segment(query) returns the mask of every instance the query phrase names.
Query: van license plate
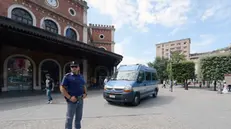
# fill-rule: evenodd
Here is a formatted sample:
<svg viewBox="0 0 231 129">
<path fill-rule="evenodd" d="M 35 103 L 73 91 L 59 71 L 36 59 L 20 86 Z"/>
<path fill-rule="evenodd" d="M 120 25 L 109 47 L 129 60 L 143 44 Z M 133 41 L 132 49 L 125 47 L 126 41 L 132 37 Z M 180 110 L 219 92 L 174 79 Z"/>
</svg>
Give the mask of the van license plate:
<svg viewBox="0 0 231 129">
<path fill-rule="evenodd" d="M 115 95 L 109 95 L 110 98 L 115 98 Z"/>
</svg>

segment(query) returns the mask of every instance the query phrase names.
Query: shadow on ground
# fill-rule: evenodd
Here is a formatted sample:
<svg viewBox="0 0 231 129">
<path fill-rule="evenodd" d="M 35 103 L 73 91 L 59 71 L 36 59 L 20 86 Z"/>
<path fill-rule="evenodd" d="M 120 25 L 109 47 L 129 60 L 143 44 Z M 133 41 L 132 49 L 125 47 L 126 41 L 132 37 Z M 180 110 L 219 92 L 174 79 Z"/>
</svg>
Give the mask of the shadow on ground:
<svg viewBox="0 0 231 129">
<path fill-rule="evenodd" d="M 206 86 L 201 87 L 192 85 L 189 85 L 188 88 L 188 90 L 192 89 L 203 90 L 210 91 L 214 91 L 214 86 L 213 85 L 209 86 L 211 87 L 209 88 Z M 184 89 L 184 87 L 182 86 L 177 86 L 180 88 Z M 217 91 L 219 87 L 220 86 L 217 86 Z"/>
<path fill-rule="evenodd" d="M 133 108 L 148 108 L 152 107 L 156 106 L 154 107 L 158 107 L 168 104 L 169 104 L 176 98 L 173 96 L 158 96 L 157 98 L 149 97 L 146 98 L 141 100 L 140 105 L 136 106 L 133 106 L 129 104 L 130 105 L 126 104 L 116 103 L 112 103 L 111 105 L 122 107 Z"/>
<path fill-rule="evenodd" d="M 216 87 L 216 91 L 214 91 L 214 86 L 212 84 L 212 87 L 211 85 L 209 89 L 207 86 L 202 87 L 196 86 L 189 86 L 189 90 L 192 89 L 202 90 L 209 91 L 217 92 L 219 90 L 219 86 Z M 183 87 L 182 86 L 182 88 L 183 88 Z"/>
</svg>

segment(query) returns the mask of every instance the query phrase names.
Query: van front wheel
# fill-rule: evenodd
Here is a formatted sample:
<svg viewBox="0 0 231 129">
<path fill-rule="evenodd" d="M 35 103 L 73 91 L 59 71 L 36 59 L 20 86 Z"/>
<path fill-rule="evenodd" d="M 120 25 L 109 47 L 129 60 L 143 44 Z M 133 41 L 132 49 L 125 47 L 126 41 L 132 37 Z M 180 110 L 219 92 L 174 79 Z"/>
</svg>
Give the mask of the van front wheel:
<svg viewBox="0 0 231 129">
<path fill-rule="evenodd" d="M 134 97 L 132 104 L 134 106 L 138 106 L 140 103 L 140 95 L 138 94 L 137 93 Z"/>
<path fill-rule="evenodd" d="M 155 88 L 153 95 L 152 94 L 153 98 L 156 98 L 158 94 L 158 90 L 156 89 Z"/>
</svg>

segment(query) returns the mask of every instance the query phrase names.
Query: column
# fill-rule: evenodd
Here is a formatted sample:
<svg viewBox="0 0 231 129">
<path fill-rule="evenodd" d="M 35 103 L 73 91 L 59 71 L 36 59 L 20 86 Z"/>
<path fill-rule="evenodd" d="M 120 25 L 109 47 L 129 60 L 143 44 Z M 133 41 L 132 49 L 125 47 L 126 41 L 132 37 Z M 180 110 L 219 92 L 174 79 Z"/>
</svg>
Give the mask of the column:
<svg viewBox="0 0 231 129">
<path fill-rule="evenodd" d="M 114 74 L 116 72 L 117 68 L 115 65 L 114 70 Z"/>
<path fill-rule="evenodd" d="M 88 65 L 87 60 L 83 60 L 83 75 L 86 82 L 87 84 L 88 78 L 87 79 L 88 75 L 87 76 L 88 69 Z"/>
<path fill-rule="evenodd" d="M 87 44 L 88 42 L 88 31 L 86 26 L 84 26 L 83 29 L 83 42 Z"/>
<path fill-rule="evenodd" d="M 4 61 L 3 74 L 3 85 L 2 90 L 3 92 L 8 91 L 7 82 L 8 78 L 7 80 L 7 63 L 9 62 L 4 62 L 7 60 Z"/>
<path fill-rule="evenodd" d="M 88 9 L 84 8 L 83 15 L 83 25 L 84 23 L 83 32 L 83 41 L 84 43 L 88 43 L 88 34 L 87 21 L 87 10 Z"/>
<path fill-rule="evenodd" d="M 115 43 L 113 41 L 111 44 L 111 52 L 114 52 L 114 47 Z"/>
<path fill-rule="evenodd" d="M 115 30 L 111 30 L 111 39 L 112 37 L 111 42 L 112 40 L 111 47 L 111 52 L 114 52 L 114 44 L 115 46 L 114 38 L 114 34 Z"/>
<path fill-rule="evenodd" d="M 114 73 L 114 67 L 111 67 L 110 69 L 111 77 Z"/>
</svg>

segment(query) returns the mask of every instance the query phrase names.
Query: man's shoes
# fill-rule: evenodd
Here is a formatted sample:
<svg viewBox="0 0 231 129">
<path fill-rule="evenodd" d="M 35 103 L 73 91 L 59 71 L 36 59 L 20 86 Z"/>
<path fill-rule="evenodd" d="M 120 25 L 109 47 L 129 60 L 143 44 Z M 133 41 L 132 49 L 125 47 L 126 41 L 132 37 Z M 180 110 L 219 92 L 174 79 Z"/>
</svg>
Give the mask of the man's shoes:
<svg viewBox="0 0 231 129">
<path fill-rule="evenodd" d="M 48 101 L 47 104 L 52 104 L 52 101 Z"/>
</svg>

